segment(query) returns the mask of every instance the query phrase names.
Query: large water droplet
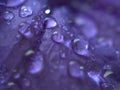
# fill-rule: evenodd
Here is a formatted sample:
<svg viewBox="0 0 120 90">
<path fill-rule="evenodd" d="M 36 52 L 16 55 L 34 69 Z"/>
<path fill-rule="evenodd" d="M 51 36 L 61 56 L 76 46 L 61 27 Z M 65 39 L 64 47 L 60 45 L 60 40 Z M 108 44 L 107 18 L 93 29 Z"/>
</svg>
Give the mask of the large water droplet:
<svg viewBox="0 0 120 90">
<path fill-rule="evenodd" d="M 27 39 L 33 38 L 32 37 L 33 35 L 29 27 L 28 29 L 28 26 L 30 26 L 26 23 L 23 23 L 21 28 L 19 29 L 19 33 Z"/>
<path fill-rule="evenodd" d="M 56 42 L 57 43 L 63 43 L 64 41 L 64 37 L 61 33 L 55 32 L 54 32 L 52 36 L 52 40 Z"/>
<path fill-rule="evenodd" d="M 78 78 L 84 77 L 84 71 L 83 73 L 84 69 L 85 68 L 80 68 L 84 66 L 81 66 L 77 63 L 79 62 L 74 61 L 70 61 L 69 64 L 68 70 L 71 77 Z"/>
<path fill-rule="evenodd" d="M 24 18 L 25 17 L 31 16 L 33 12 L 34 11 L 30 8 L 32 7 L 26 6 L 22 6 L 19 13 L 20 17 Z"/>
<path fill-rule="evenodd" d="M 5 6 L 10 7 L 16 7 L 24 3 L 26 0 L 7 0 L 7 5 Z"/>
<path fill-rule="evenodd" d="M 14 14 L 12 12 L 8 11 L 7 11 L 5 12 L 4 13 L 3 18 L 8 21 L 10 21 L 14 18 Z"/>
<path fill-rule="evenodd" d="M 76 54 L 86 56 L 88 56 L 89 52 L 88 54 L 88 46 L 89 46 L 87 41 L 83 38 L 76 38 L 78 39 L 74 39 L 72 44 L 73 50 L 74 50 Z"/>
<path fill-rule="evenodd" d="M 55 19 L 51 18 L 46 18 L 45 21 L 44 25 L 45 23 L 45 28 L 50 29 L 51 28 L 55 28 L 57 25 L 57 23 Z"/>
<path fill-rule="evenodd" d="M 29 69 L 29 71 L 31 74 L 35 74 L 41 72 L 43 69 L 44 64 L 43 57 L 40 53 L 37 53 L 34 57 Z"/>
</svg>

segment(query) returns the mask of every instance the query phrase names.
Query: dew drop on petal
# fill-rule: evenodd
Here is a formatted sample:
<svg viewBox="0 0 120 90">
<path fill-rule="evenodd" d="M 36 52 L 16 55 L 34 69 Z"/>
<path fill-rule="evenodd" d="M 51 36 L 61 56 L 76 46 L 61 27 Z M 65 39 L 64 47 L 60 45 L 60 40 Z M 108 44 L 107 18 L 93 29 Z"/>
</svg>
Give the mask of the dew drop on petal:
<svg viewBox="0 0 120 90">
<path fill-rule="evenodd" d="M 45 12 L 45 14 L 50 14 L 51 10 L 50 9 L 46 9 Z"/>
<path fill-rule="evenodd" d="M 43 60 L 43 56 L 40 54 L 36 54 L 35 57 L 34 57 L 32 62 L 29 68 L 29 73 L 34 74 L 41 72 L 43 69 L 44 64 L 42 63 L 44 63 Z"/>
<path fill-rule="evenodd" d="M 74 39 L 72 45 L 74 52 L 79 55 L 87 56 L 88 54 L 88 46 L 89 46 L 87 41 L 83 38 L 76 38 L 78 39 Z"/>
<path fill-rule="evenodd" d="M 55 28 L 57 25 L 57 23 L 55 19 L 51 18 L 46 18 L 45 20 L 45 24 L 44 22 L 45 26 L 46 29 Z"/>
<path fill-rule="evenodd" d="M 32 11 L 31 7 L 27 6 L 22 6 L 19 12 L 20 17 L 24 18 L 25 17 L 31 16 L 33 13 L 33 9 Z"/>
<path fill-rule="evenodd" d="M 12 12 L 8 11 L 7 11 L 5 12 L 4 13 L 3 18 L 8 21 L 10 21 L 14 18 L 14 14 Z"/>
<path fill-rule="evenodd" d="M 84 77 L 84 73 L 82 68 L 81 70 L 81 67 L 78 62 L 74 61 L 70 61 L 68 67 L 68 71 L 71 77 L 78 78 Z"/>
<path fill-rule="evenodd" d="M 52 40 L 57 43 L 63 43 L 64 41 L 64 37 L 61 33 L 55 32 L 54 32 L 52 36 Z"/>
<path fill-rule="evenodd" d="M 18 32 L 24 37 L 27 39 L 33 38 L 32 37 L 33 35 L 29 27 L 28 29 L 28 26 L 30 26 L 26 23 L 24 23 L 21 28 L 20 28 Z"/>
</svg>

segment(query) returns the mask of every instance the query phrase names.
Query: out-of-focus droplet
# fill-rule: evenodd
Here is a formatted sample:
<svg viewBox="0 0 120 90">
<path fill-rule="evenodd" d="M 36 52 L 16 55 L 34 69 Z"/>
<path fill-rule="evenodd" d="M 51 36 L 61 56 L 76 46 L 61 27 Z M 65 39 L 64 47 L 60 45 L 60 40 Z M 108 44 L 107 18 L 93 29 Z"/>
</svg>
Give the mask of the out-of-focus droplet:
<svg viewBox="0 0 120 90">
<path fill-rule="evenodd" d="M 43 56 L 42 55 L 38 53 L 39 54 L 34 55 L 36 56 L 34 57 L 29 69 L 29 73 L 34 74 L 40 73 L 43 69 L 44 63 Z"/>
<path fill-rule="evenodd" d="M 21 78 L 20 77 L 20 73 L 15 73 L 14 78 L 15 79 Z"/>
<path fill-rule="evenodd" d="M 95 73 L 96 72 L 88 72 L 88 76 L 98 85 L 100 84 L 100 75 Z"/>
<path fill-rule="evenodd" d="M 69 64 L 68 70 L 71 77 L 78 78 L 84 77 L 84 71 L 85 70 L 81 69 L 81 67 L 78 62 L 74 61 L 70 61 Z"/>
<path fill-rule="evenodd" d="M 100 46 L 106 46 L 110 47 L 114 44 L 113 43 L 112 39 L 103 37 L 100 37 L 98 40 L 99 47 Z"/>
<path fill-rule="evenodd" d="M 23 85 L 27 87 L 30 86 L 30 82 L 29 79 L 25 79 L 27 78 L 23 79 Z"/>
<path fill-rule="evenodd" d="M 88 56 L 88 46 L 89 46 L 87 41 L 83 38 L 76 38 L 78 39 L 74 39 L 72 45 L 72 47 L 75 53 L 79 55 Z"/>
<path fill-rule="evenodd" d="M 12 12 L 8 11 L 7 11 L 5 12 L 4 13 L 3 18 L 8 21 L 10 21 L 14 18 L 14 14 Z"/>
<path fill-rule="evenodd" d="M 82 32 L 87 38 L 91 38 L 95 37 L 98 31 L 98 29 L 94 22 L 88 18 L 87 17 L 79 16 L 76 18 L 75 17 L 75 22 L 78 26 L 82 27 L 80 28 Z"/>
<path fill-rule="evenodd" d="M 19 13 L 20 17 L 24 18 L 25 17 L 31 16 L 33 13 L 33 9 L 32 11 L 31 7 L 27 6 L 22 6 Z"/>
<path fill-rule="evenodd" d="M 10 87 L 15 85 L 15 83 L 13 82 L 9 82 L 7 85 Z"/>
<path fill-rule="evenodd" d="M 45 20 L 45 24 L 44 22 L 45 26 L 46 29 L 55 28 L 57 25 L 57 23 L 55 19 L 51 18 L 46 18 Z"/>
<path fill-rule="evenodd" d="M 104 82 L 102 83 L 101 84 L 101 89 L 104 90 L 116 90 L 118 89 L 114 89 L 116 88 L 111 84 Z"/>
<path fill-rule="evenodd" d="M 20 29 L 19 28 L 19 33 L 27 39 L 33 38 L 32 37 L 33 35 L 30 29 L 31 28 L 28 28 L 29 25 L 25 23 L 24 23 Z"/>
<path fill-rule="evenodd" d="M 60 57 L 62 58 L 66 58 L 66 53 L 62 51 L 60 53 Z"/>
<path fill-rule="evenodd" d="M 9 7 L 16 7 L 23 4 L 26 0 L 7 0 L 7 2 L 6 6 Z"/>
<path fill-rule="evenodd" d="M 45 14 L 50 14 L 51 12 L 51 10 L 50 9 L 46 9 L 45 12 Z"/>
<path fill-rule="evenodd" d="M 57 43 L 63 43 L 64 41 L 64 37 L 61 33 L 55 32 L 54 32 L 52 36 L 52 40 Z"/>
<path fill-rule="evenodd" d="M 31 50 L 28 50 L 25 54 L 25 56 L 29 56 L 35 53 L 34 51 L 30 49 Z"/>
</svg>

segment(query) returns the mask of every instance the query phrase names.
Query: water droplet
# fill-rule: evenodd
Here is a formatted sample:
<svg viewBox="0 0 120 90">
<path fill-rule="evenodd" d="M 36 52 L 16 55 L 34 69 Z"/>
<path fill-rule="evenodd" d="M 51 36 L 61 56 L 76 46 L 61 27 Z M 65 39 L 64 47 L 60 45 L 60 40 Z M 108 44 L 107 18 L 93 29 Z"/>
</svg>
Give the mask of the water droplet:
<svg viewBox="0 0 120 90">
<path fill-rule="evenodd" d="M 33 13 L 32 9 L 30 8 L 32 7 L 26 6 L 22 6 L 20 10 L 20 14 L 19 12 L 20 17 L 24 18 L 25 17 L 31 16 Z"/>
<path fill-rule="evenodd" d="M 7 0 L 7 5 L 5 6 L 10 7 L 16 7 L 24 3 L 26 0 Z"/>
<path fill-rule="evenodd" d="M 15 73 L 14 78 L 15 79 L 21 78 L 20 77 L 20 73 Z"/>
<path fill-rule="evenodd" d="M 64 37 L 61 33 L 55 32 L 54 32 L 52 36 L 52 40 L 56 42 L 57 43 L 63 43 L 64 41 Z"/>
<path fill-rule="evenodd" d="M 88 42 L 83 38 L 76 38 L 78 39 L 74 39 L 72 45 L 73 48 L 76 54 L 86 56 L 88 56 Z"/>
<path fill-rule="evenodd" d="M 80 64 L 75 61 L 70 61 L 69 64 L 68 70 L 71 77 L 78 78 L 84 77 L 84 73 L 82 68 L 81 70 L 81 66 L 79 65 Z"/>
<path fill-rule="evenodd" d="M 51 18 L 46 18 L 45 21 L 45 28 L 50 29 L 51 28 L 55 28 L 57 25 L 57 23 L 55 19 Z"/>
<path fill-rule="evenodd" d="M 27 87 L 30 86 L 30 81 L 27 79 L 23 79 L 23 85 Z"/>
<path fill-rule="evenodd" d="M 60 53 L 60 57 L 62 58 L 66 58 L 66 53 L 62 51 Z"/>
<path fill-rule="evenodd" d="M 88 72 L 88 76 L 94 81 L 95 81 L 98 86 L 100 82 L 100 75 L 94 72 Z"/>
<path fill-rule="evenodd" d="M 15 85 L 15 83 L 13 82 L 9 82 L 7 85 L 10 87 Z"/>
<path fill-rule="evenodd" d="M 113 43 L 112 39 L 103 37 L 100 37 L 98 40 L 99 47 L 100 46 L 105 46 L 112 47 Z"/>
<path fill-rule="evenodd" d="M 43 62 L 43 56 L 39 53 L 37 53 L 34 57 L 29 69 L 29 71 L 31 74 L 35 74 L 41 72 L 43 69 L 43 65 L 44 67 Z"/>
<path fill-rule="evenodd" d="M 113 87 L 114 86 L 108 83 L 104 82 L 102 83 L 101 84 L 101 89 L 104 90 L 117 90 Z"/>
<path fill-rule="evenodd" d="M 29 39 L 33 37 L 33 35 L 29 27 L 28 29 L 28 26 L 30 26 L 26 23 L 24 23 L 22 27 L 19 29 L 19 33 L 27 39 Z"/>
<path fill-rule="evenodd" d="M 108 70 L 104 73 L 103 77 L 105 78 L 114 73 L 113 71 L 109 70 Z"/>
<path fill-rule="evenodd" d="M 46 9 L 45 12 L 45 14 L 50 14 L 51 10 L 50 9 Z"/>
<path fill-rule="evenodd" d="M 4 13 L 3 18 L 8 21 L 10 21 L 14 18 L 14 14 L 12 12 L 8 11 L 7 11 L 5 12 Z"/>
<path fill-rule="evenodd" d="M 25 56 L 29 56 L 35 53 L 33 50 L 28 50 L 25 54 Z"/>
</svg>

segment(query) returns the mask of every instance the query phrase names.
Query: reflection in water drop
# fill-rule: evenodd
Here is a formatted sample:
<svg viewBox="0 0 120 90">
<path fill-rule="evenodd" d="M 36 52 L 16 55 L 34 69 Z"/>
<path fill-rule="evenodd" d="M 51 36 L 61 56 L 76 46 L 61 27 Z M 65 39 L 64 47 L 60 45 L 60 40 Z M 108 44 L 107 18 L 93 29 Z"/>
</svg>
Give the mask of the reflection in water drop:
<svg viewBox="0 0 120 90">
<path fill-rule="evenodd" d="M 8 21 L 10 21 L 14 18 L 14 14 L 12 12 L 8 11 L 7 11 L 5 12 L 4 13 L 3 18 Z"/>
<path fill-rule="evenodd" d="M 45 27 L 46 29 L 55 28 L 57 25 L 57 23 L 55 19 L 51 18 L 46 18 L 45 21 Z"/>
<path fill-rule="evenodd" d="M 26 0 L 7 0 L 7 5 L 5 6 L 10 7 L 15 7 L 20 5 L 24 3 Z"/>
<path fill-rule="evenodd" d="M 44 67 L 43 62 L 44 64 L 43 59 L 43 58 L 41 54 L 36 54 L 36 56 L 34 57 L 29 69 L 29 71 L 31 74 L 35 74 L 41 72 L 43 69 L 43 65 Z"/>
<path fill-rule="evenodd" d="M 64 41 L 64 37 L 61 33 L 55 32 L 54 32 L 52 36 L 52 40 L 57 43 L 63 43 Z"/>
<path fill-rule="evenodd" d="M 22 6 L 19 13 L 20 17 L 24 17 L 22 18 L 26 17 L 31 16 L 33 12 L 31 8 L 31 7 L 26 6 Z"/>
<path fill-rule="evenodd" d="M 72 46 L 76 54 L 86 56 L 88 55 L 88 42 L 83 38 L 77 38 L 76 40 L 75 38 L 72 44 Z"/>
</svg>

